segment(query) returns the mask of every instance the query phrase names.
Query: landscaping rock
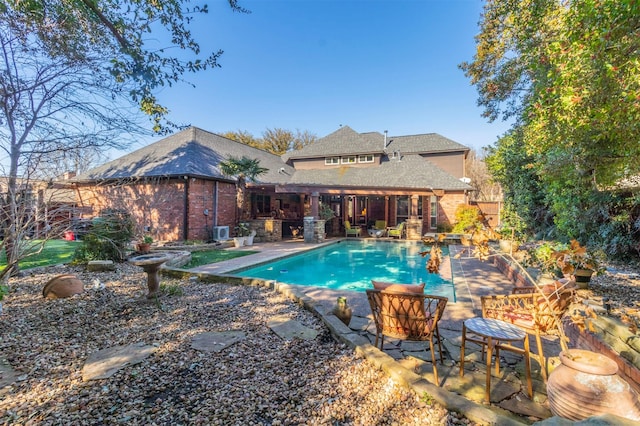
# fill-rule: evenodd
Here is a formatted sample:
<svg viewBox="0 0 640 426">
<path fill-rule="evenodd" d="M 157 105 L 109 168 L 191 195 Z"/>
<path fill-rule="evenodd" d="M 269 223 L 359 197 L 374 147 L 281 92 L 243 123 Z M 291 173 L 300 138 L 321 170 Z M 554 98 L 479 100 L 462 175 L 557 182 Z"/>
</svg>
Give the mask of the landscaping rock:
<svg viewBox="0 0 640 426">
<path fill-rule="evenodd" d="M 87 266 L 87 270 L 93 272 L 111 271 L 115 271 L 115 266 L 113 261 L 109 260 L 94 260 L 88 262 Z"/>
</svg>

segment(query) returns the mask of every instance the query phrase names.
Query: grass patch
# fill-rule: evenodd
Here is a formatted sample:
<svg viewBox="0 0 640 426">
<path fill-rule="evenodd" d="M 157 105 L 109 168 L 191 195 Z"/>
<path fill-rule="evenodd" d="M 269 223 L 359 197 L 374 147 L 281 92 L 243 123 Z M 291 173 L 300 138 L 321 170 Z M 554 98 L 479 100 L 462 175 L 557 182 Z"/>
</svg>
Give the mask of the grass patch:
<svg viewBox="0 0 640 426">
<path fill-rule="evenodd" d="M 39 267 L 68 263 L 72 260 L 75 249 L 82 243 L 78 241 L 54 240 L 47 240 L 43 249 L 40 253 L 29 255 L 19 262 L 20 269 L 23 270 Z M 28 253 L 36 253 L 42 244 L 41 240 L 26 241 Z M 6 268 L 6 255 L 3 250 L 0 254 L 0 272 Z"/>
<path fill-rule="evenodd" d="M 203 251 L 196 251 L 191 253 L 192 259 L 189 263 L 181 267 L 181 269 L 190 269 L 204 265 L 232 259 L 235 258 L 257 253 L 257 251 L 239 251 L 217 250 L 205 250 Z"/>
<path fill-rule="evenodd" d="M 167 295 L 170 296 L 182 296 L 183 294 L 183 289 L 177 284 L 170 284 L 160 283 L 160 284 L 159 288 L 162 293 Z"/>
</svg>

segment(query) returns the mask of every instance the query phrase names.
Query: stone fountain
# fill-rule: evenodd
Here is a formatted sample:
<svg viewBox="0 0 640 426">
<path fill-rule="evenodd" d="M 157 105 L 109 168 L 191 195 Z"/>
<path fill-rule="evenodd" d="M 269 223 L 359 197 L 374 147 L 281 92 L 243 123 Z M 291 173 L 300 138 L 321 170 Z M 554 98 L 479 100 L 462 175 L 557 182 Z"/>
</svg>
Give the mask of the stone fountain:
<svg viewBox="0 0 640 426">
<path fill-rule="evenodd" d="M 162 265 L 173 257 L 170 253 L 152 253 L 131 257 L 128 261 L 134 265 L 142 267 L 145 273 L 147 273 L 147 283 L 149 292 L 146 297 L 150 299 L 157 296 L 160 281 L 159 278 L 159 270 Z"/>
</svg>

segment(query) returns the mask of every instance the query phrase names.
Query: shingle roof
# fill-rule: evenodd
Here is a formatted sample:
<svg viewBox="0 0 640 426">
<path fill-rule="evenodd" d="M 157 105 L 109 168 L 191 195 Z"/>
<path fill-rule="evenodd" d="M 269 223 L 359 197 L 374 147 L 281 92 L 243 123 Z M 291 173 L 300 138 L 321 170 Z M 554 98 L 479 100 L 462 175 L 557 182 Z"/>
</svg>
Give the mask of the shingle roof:
<svg viewBox="0 0 640 426">
<path fill-rule="evenodd" d="M 348 126 L 344 126 L 336 131 L 297 151 L 288 154 L 284 159 L 293 159 L 317 157 L 379 153 L 384 152 L 385 144 L 384 135 L 378 132 L 357 133 Z M 386 143 L 386 152 L 400 151 L 402 153 L 426 153 L 460 151 L 468 151 L 470 148 L 435 133 L 404 136 L 388 136 Z"/>
<path fill-rule="evenodd" d="M 409 188 L 459 190 L 472 189 L 471 187 L 418 155 L 402 155 L 401 161 L 391 160 L 384 161 L 377 167 L 353 167 L 345 166 L 320 169 L 309 169 L 297 170 L 290 180 L 290 184 L 325 186 L 363 188 L 373 187 L 384 188 Z"/>
<path fill-rule="evenodd" d="M 378 141 L 368 135 L 363 135 L 356 132 L 348 126 L 343 126 L 336 131 L 306 146 L 299 150 L 289 153 L 288 158 L 302 158 L 319 157 L 335 155 L 348 155 L 381 152 L 383 143 L 382 139 Z"/>
<path fill-rule="evenodd" d="M 194 127 L 184 130 L 89 171 L 71 181 L 89 181 L 137 177 L 163 177 L 184 175 L 220 179 L 231 179 L 222 174 L 218 166 L 220 162 L 232 156 L 239 158 L 243 156 L 258 159 L 261 166 L 267 168 L 267 172 L 257 177 L 257 183 L 307 185 L 333 187 L 427 188 L 451 190 L 472 189 L 470 187 L 420 156 L 411 154 L 409 146 L 428 147 L 444 150 L 450 148 L 466 149 L 466 147 L 435 134 L 389 138 L 396 151 L 401 151 L 402 161 L 390 160 L 385 156 L 380 165 L 375 167 L 329 167 L 320 169 L 296 170 L 282 161 L 281 157 Z M 381 152 L 384 136 L 379 133 L 360 134 L 345 126 L 306 148 L 303 156 L 324 155 L 330 151 L 335 154 Z M 306 150 L 317 145 L 314 151 Z M 379 147 L 375 152 L 374 145 Z"/>
<path fill-rule="evenodd" d="M 269 169 L 266 173 L 257 176 L 257 182 L 283 183 L 287 181 L 293 172 L 293 168 L 283 163 L 280 157 L 272 154 L 200 129 L 195 127 L 191 127 L 186 129 L 98 167 L 76 177 L 73 181 L 90 181 L 104 179 L 113 179 L 135 177 L 160 177 L 186 175 L 209 178 L 226 179 L 231 179 L 223 175 L 218 166 L 220 162 L 225 160 L 232 156 L 239 158 L 243 156 L 260 161 L 260 166 Z M 279 173 L 282 167 L 286 173 Z"/>
<path fill-rule="evenodd" d="M 426 134 L 401 136 L 394 136 L 388 137 L 387 146 L 387 151 L 391 152 L 396 151 L 403 153 L 432 153 L 439 152 L 462 151 L 469 151 L 468 147 L 435 133 L 430 133 Z"/>
</svg>

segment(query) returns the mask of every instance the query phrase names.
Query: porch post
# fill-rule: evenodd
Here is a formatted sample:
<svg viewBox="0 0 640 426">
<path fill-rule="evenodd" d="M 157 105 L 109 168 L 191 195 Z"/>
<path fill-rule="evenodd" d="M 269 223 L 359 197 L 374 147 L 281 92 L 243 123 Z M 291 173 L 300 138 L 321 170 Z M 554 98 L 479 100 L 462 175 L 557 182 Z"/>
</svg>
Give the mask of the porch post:
<svg viewBox="0 0 640 426">
<path fill-rule="evenodd" d="M 315 219 L 319 219 L 319 193 L 317 192 L 312 192 L 311 195 L 311 216 L 315 218 Z"/>
<path fill-rule="evenodd" d="M 417 195 L 412 195 L 411 198 L 411 208 L 409 214 L 410 218 L 417 218 L 418 214 L 418 202 L 419 196 Z"/>
<path fill-rule="evenodd" d="M 419 195 L 412 195 L 411 199 L 409 217 L 406 223 L 406 238 L 410 240 L 420 240 L 422 233 L 422 219 L 418 219 L 418 205 Z"/>
<path fill-rule="evenodd" d="M 384 219 L 388 227 L 389 225 L 390 227 L 389 216 L 389 196 L 385 196 L 384 199 Z"/>
</svg>

